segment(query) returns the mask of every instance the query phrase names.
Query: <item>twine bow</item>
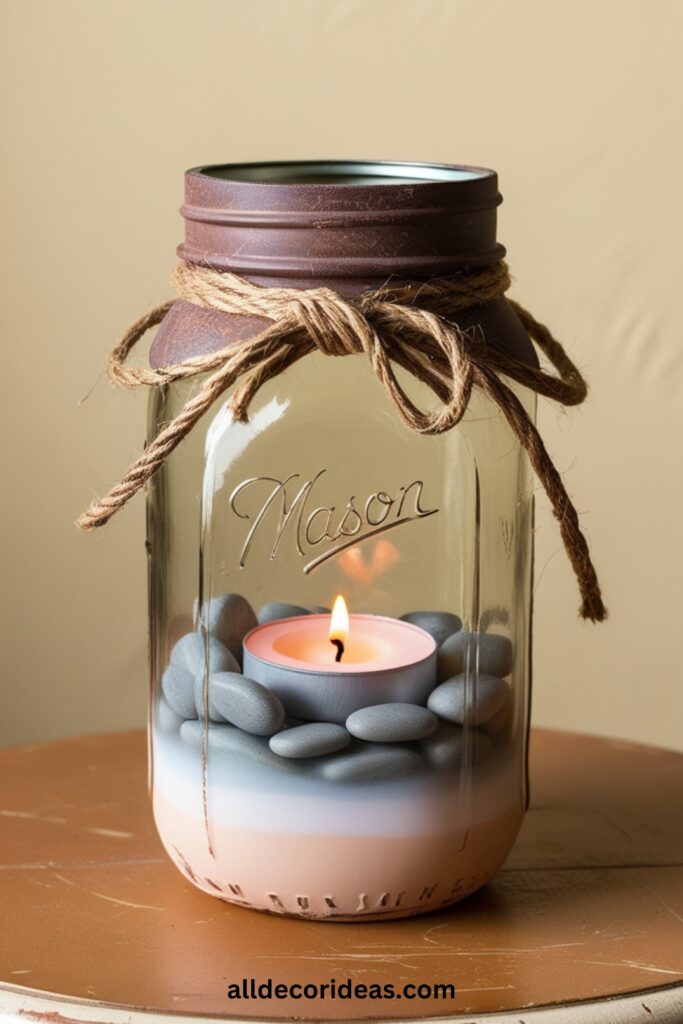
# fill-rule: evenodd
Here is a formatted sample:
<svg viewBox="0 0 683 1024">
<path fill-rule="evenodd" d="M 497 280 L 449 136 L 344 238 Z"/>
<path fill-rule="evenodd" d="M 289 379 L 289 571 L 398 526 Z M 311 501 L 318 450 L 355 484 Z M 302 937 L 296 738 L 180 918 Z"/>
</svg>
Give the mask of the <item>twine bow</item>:
<svg viewBox="0 0 683 1024">
<path fill-rule="evenodd" d="M 173 421 L 165 425 L 108 495 L 92 503 L 76 522 L 85 531 L 103 525 L 141 489 L 219 396 L 236 384 L 229 403 L 237 421 L 246 421 L 251 401 L 261 386 L 316 349 L 331 357 L 364 353 L 403 422 L 415 432 L 431 435 L 446 432 L 462 419 L 475 386 L 498 406 L 526 453 L 548 496 L 581 593 L 580 616 L 595 622 L 607 618 L 600 587 L 576 510 L 532 420 L 503 376 L 566 406 L 581 404 L 588 391 L 582 375 L 550 332 L 517 303 L 511 302 L 527 333 L 557 371 L 557 375 L 529 366 L 471 336 L 450 319 L 461 310 L 502 297 L 511 283 L 505 262 L 455 277 L 383 287 L 350 300 L 325 287 L 306 290 L 261 287 L 235 275 L 181 262 L 174 272 L 174 285 L 182 298 L 201 307 L 270 319 L 272 323 L 251 339 L 159 369 L 131 368 L 125 365 L 129 353 L 147 331 L 162 321 L 174 302 L 163 303 L 132 324 L 108 357 L 109 379 L 127 388 L 163 385 L 202 374 L 209 374 Z M 394 364 L 402 367 L 429 387 L 440 401 L 433 411 L 418 408 L 397 380 Z"/>
</svg>

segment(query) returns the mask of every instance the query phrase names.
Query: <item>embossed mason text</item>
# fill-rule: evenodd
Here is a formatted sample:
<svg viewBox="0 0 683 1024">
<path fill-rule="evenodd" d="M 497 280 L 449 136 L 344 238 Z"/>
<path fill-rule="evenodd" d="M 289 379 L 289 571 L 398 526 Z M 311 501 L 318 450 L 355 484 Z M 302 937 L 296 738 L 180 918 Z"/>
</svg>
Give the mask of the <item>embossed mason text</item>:
<svg viewBox="0 0 683 1024">
<path fill-rule="evenodd" d="M 342 504 L 323 505 L 315 503 L 319 482 L 327 471 L 323 468 L 313 478 L 303 481 L 300 474 L 294 473 L 282 480 L 266 476 L 250 478 L 239 484 L 230 495 L 230 506 L 235 515 L 251 523 L 240 553 L 239 566 L 244 567 L 257 536 L 264 535 L 270 546 L 269 557 L 274 560 L 285 538 L 294 543 L 300 556 L 309 559 L 303 570 L 306 574 L 342 550 L 374 535 L 435 514 L 439 509 L 423 507 L 424 480 L 415 480 L 391 493 L 378 489 L 360 500 L 353 494 Z"/>
</svg>

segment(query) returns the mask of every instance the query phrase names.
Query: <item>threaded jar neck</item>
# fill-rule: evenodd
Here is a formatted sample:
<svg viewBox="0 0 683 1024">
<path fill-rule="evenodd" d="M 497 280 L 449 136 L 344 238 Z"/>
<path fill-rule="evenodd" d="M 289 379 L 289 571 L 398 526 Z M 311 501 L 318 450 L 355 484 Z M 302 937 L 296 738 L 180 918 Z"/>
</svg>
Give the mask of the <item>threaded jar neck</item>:
<svg viewBox="0 0 683 1024">
<path fill-rule="evenodd" d="M 350 294 L 390 279 L 430 278 L 489 264 L 503 257 L 505 249 L 496 242 L 496 210 L 501 201 L 496 172 L 485 168 L 441 164 L 344 161 L 308 161 L 292 163 L 261 163 L 205 166 L 189 170 L 185 177 L 185 241 L 177 251 L 184 260 L 239 274 L 262 284 L 307 287 L 324 284 Z"/>
</svg>

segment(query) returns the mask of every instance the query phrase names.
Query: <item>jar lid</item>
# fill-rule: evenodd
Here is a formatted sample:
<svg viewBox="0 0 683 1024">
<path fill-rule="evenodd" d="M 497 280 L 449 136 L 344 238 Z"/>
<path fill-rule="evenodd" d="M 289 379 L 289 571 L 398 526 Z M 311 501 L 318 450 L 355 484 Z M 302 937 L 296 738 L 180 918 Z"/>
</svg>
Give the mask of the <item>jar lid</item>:
<svg viewBox="0 0 683 1024">
<path fill-rule="evenodd" d="M 489 264 L 503 257 L 505 249 L 496 242 L 496 210 L 501 201 L 496 172 L 485 168 L 455 165 L 377 161 L 306 161 L 203 166 L 189 170 L 185 177 L 185 202 L 181 210 L 186 224 L 185 242 L 177 249 L 182 259 L 246 276 L 260 284 L 301 287 L 324 284 L 346 294 L 392 279 L 408 279 L 445 275 L 461 269 Z"/>
<path fill-rule="evenodd" d="M 496 215 L 501 199 L 496 172 L 485 168 L 460 165 L 371 161 L 304 161 L 215 165 L 190 169 L 185 176 L 185 240 L 177 250 L 182 260 L 238 274 L 262 286 L 300 288 L 328 287 L 349 298 L 387 283 L 436 277 L 490 264 L 504 257 L 505 249 L 496 242 Z M 252 337 L 270 324 L 262 317 L 228 314 L 178 301 L 168 313 L 150 349 L 150 364 L 157 368 Z"/>
</svg>

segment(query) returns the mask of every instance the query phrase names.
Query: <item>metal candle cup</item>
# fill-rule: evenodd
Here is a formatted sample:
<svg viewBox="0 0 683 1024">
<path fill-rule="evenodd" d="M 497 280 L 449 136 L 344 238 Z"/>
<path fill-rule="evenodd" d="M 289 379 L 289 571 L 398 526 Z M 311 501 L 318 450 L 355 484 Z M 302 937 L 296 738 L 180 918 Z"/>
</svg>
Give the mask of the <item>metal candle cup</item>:
<svg viewBox="0 0 683 1024">
<path fill-rule="evenodd" d="M 246 636 L 243 645 L 243 671 L 246 676 L 263 684 L 279 696 L 289 715 L 308 720 L 344 723 L 351 713 L 363 707 L 392 702 L 425 703 L 436 682 L 436 643 L 430 635 L 417 626 L 395 619 L 367 614 L 351 614 L 349 632 L 342 660 L 335 663 L 336 650 L 329 640 L 330 615 L 312 614 L 273 621 L 254 629 Z"/>
</svg>

